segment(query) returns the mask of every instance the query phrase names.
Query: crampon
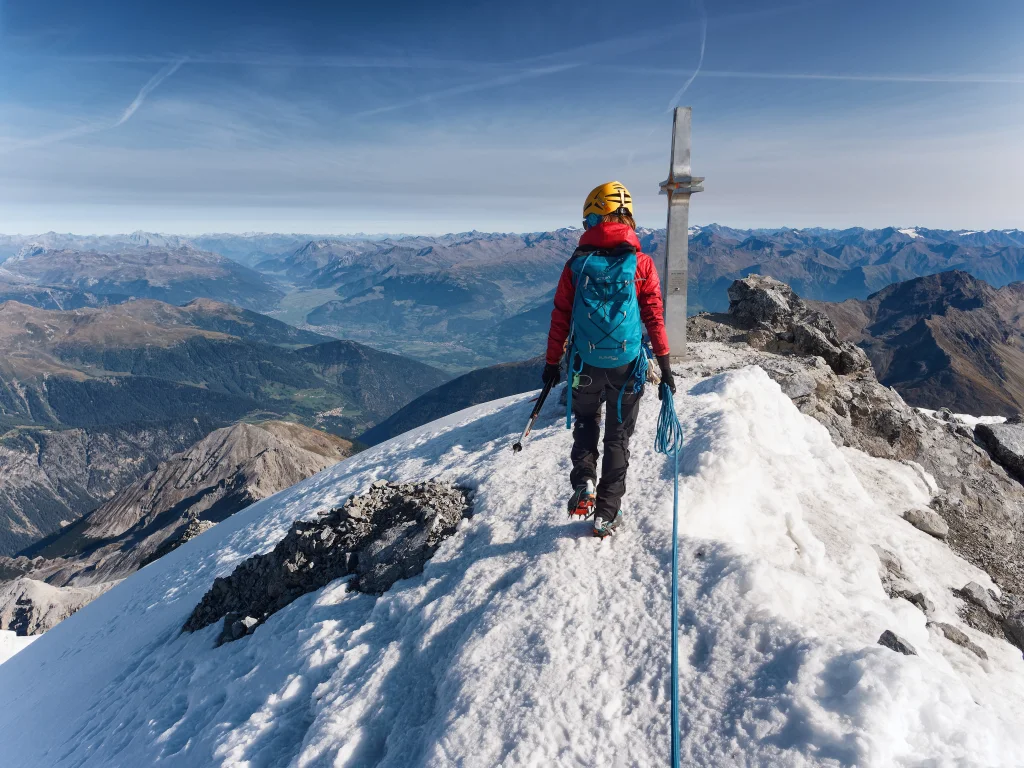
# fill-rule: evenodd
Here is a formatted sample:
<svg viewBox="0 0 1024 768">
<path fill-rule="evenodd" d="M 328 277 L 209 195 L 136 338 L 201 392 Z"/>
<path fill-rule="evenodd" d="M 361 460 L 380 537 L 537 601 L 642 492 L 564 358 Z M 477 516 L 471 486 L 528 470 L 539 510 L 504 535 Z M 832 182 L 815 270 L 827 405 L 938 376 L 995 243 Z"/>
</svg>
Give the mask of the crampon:
<svg viewBox="0 0 1024 768">
<path fill-rule="evenodd" d="M 570 517 L 579 517 L 585 519 L 593 515 L 596 503 L 596 495 L 593 482 L 589 480 L 584 484 L 577 486 L 568 504 L 568 513 Z"/>
</svg>

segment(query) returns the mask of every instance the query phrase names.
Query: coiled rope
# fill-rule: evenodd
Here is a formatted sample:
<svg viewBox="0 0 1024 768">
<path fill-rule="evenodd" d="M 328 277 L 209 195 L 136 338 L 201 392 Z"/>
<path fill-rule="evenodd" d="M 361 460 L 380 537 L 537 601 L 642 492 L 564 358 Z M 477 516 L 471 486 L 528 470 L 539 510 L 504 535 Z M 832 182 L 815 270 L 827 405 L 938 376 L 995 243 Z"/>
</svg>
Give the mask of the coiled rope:
<svg viewBox="0 0 1024 768">
<path fill-rule="evenodd" d="M 655 446 L 657 452 L 672 457 L 674 464 L 673 471 L 674 485 L 672 548 L 671 605 L 671 764 L 675 768 L 680 767 L 680 753 L 678 670 L 678 532 L 679 506 L 679 459 L 683 449 L 683 430 L 675 409 L 672 392 L 666 383 L 660 383 L 660 391 L 662 404 L 658 419 Z"/>
</svg>

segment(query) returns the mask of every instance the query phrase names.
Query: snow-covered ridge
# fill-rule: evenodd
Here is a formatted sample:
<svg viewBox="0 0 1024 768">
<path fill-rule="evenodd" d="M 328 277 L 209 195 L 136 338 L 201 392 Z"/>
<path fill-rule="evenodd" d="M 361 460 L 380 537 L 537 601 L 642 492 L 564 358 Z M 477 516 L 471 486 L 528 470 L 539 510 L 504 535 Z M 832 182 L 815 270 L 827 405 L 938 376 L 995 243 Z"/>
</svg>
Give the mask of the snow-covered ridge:
<svg viewBox="0 0 1024 768">
<path fill-rule="evenodd" d="M 5 759 L 22 766 L 198 765 L 475 766 L 663 766 L 668 756 L 668 620 L 672 485 L 669 466 L 652 448 L 658 400 L 645 397 L 635 439 L 623 534 L 603 543 L 587 536 L 588 524 L 568 521 L 563 509 L 570 438 L 554 401 L 521 455 L 508 451 L 531 407 L 530 396 L 518 396 L 462 412 L 369 450 L 238 514 L 134 575 L 0 666 L 0 690 L 16 691 L 18 705 L 0 709 Z M 946 640 L 909 601 L 888 599 L 879 576 L 875 545 L 899 554 L 907 574 L 934 602 L 936 620 L 958 623 L 952 589 L 972 580 L 991 588 L 989 577 L 899 517 L 931 496 L 928 478 L 916 468 L 836 447 L 823 426 L 803 415 L 761 369 L 745 368 L 710 377 L 681 376 L 677 407 L 686 431 L 681 552 L 683 760 L 686 765 L 1016 765 L 1024 747 L 1019 718 L 1024 702 L 1020 651 L 965 627 L 988 661 Z M 250 555 L 270 549 L 295 519 L 339 503 L 377 478 L 408 480 L 441 475 L 476 488 L 475 512 L 415 578 L 400 582 L 380 599 L 346 592 L 342 581 L 299 599 L 240 642 L 213 649 L 216 625 L 191 635 L 179 635 L 180 625 L 213 580 Z M 920 655 L 904 657 L 876 644 L 886 628 L 909 640 Z"/>
<path fill-rule="evenodd" d="M 911 228 L 907 229 L 901 229 L 897 231 L 908 236 L 915 239 L 921 237 L 919 233 L 917 232 L 916 228 Z"/>
</svg>

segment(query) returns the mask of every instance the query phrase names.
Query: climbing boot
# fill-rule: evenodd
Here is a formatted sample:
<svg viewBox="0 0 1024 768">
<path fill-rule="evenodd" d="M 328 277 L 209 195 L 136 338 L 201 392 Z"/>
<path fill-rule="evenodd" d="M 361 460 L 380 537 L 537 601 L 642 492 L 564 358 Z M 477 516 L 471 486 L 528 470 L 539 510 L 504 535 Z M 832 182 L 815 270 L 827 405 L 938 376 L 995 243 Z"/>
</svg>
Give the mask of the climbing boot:
<svg viewBox="0 0 1024 768">
<path fill-rule="evenodd" d="M 620 526 L 623 520 L 623 515 L 620 509 L 611 521 L 596 517 L 594 522 L 593 535 L 602 539 L 614 533 L 616 529 Z"/>
</svg>

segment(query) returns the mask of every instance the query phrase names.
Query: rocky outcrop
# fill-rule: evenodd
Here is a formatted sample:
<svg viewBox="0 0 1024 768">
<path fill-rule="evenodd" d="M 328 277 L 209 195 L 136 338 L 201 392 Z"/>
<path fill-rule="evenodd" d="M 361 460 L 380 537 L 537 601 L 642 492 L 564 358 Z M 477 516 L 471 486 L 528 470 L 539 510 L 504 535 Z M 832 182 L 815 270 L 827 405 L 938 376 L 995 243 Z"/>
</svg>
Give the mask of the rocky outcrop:
<svg viewBox="0 0 1024 768">
<path fill-rule="evenodd" d="M 685 367 L 694 376 L 707 376 L 745 364 L 760 366 L 803 411 L 826 427 L 837 445 L 855 447 L 875 457 L 899 461 L 929 474 L 937 486 L 928 507 L 949 528 L 944 541 L 962 557 L 988 573 L 1002 591 L 1004 603 L 1024 594 L 1024 488 L 974 440 L 973 430 L 958 422 L 927 417 L 908 405 L 896 391 L 879 383 L 870 367 L 857 366 L 851 371 L 841 364 L 833 367 L 810 346 L 801 346 L 796 340 L 805 336 L 794 332 L 792 343 L 779 335 L 801 323 L 815 329 L 817 320 L 806 321 L 806 308 L 795 301 L 793 292 L 771 280 L 753 276 L 732 290 L 732 314 L 690 317 L 687 337 L 702 343 L 691 344 Z M 890 595 L 907 599 L 927 612 L 928 598 L 898 575 L 888 580 Z M 911 516 L 932 535 L 941 535 L 942 525 L 924 510 L 916 510 Z M 998 621 L 977 619 L 978 628 L 999 637 L 1010 635 Z M 829 352 L 834 365 L 838 355 L 834 348 Z"/>
<path fill-rule="evenodd" d="M 840 341 L 836 328 L 827 315 L 810 307 L 787 285 L 773 278 L 755 274 L 736 281 L 728 288 L 729 313 L 736 327 L 747 330 L 746 340 L 752 347 L 772 352 L 802 354 L 821 357 L 837 375 L 848 374 L 870 368 L 870 363 L 862 350 L 850 343 Z"/>
<path fill-rule="evenodd" d="M 225 619 L 219 642 L 229 642 L 250 633 L 268 617 L 302 595 L 322 587 L 339 578 L 351 576 L 350 588 L 377 595 L 389 589 L 395 581 L 419 574 L 439 543 L 454 532 L 461 518 L 469 514 L 470 504 L 467 492 L 446 481 L 430 481 L 414 484 L 393 484 L 378 480 L 364 495 L 351 497 L 342 508 L 333 509 L 314 520 L 296 521 L 284 538 L 271 552 L 244 560 L 229 577 L 218 578 L 188 619 L 182 630 L 191 632 Z"/>
<path fill-rule="evenodd" d="M 72 614 L 114 585 L 114 582 L 101 585 L 81 588 L 58 588 L 30 578 L 19 578 L 0 586 L 0 630 L 10 630 L 21 636 L 35 635 L 44 632 Z"/>
<path fill-rule="evenodd" d="M 904 514 L 904 519 L 912 525 L 928 534 L 940 539 L 944 539 L 948 536 L 949 530 L 949 526 L 938 513 L 929 508 L 914 508 L 907 510 Z"/>
</svg>

